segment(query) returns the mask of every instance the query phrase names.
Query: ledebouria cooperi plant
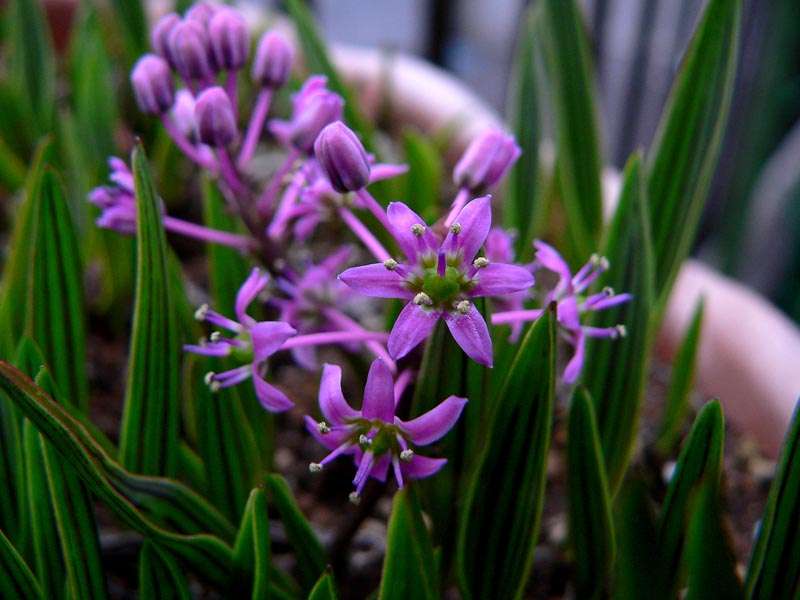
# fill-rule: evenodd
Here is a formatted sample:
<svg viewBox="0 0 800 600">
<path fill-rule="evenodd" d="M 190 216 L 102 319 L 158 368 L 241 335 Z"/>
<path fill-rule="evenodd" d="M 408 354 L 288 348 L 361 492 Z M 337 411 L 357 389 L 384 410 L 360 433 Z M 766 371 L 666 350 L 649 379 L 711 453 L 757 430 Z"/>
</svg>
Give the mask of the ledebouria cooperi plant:
<svg viewBox="0 0 800 600">
<path fill-rule="evenodd" d="M 335 365 L 324 364 L 319 393 L 319 406 L 325 420 L 317 422 L 309 416 L 305 417 L 307 430 L 331 452 L 320 461 L 309 465 L 310 472 L 318 472 L 336 458 L 343 455 L 353 455 L 357 470 L 353 482 L 355 489 L 349 497 L 356 504 L 369 476 L 384 482 L 391 467 L 399 489 L 403 487 L 406 480 L 432 476 L 446 464 L 446 459 L 423 456 L 416 453 L 413 447 L 428 445 L 443 437 L 454 426 L 467 402 L 466 398 L 450 396 L 428 412 L 406 422 L 396 416 L 396 408 L 402 394 L 402 388 L 397 390 L 390 371 L 380 359 L 376 359 L 371 365 L 367 378 L 361 410 L 356 410 L 345 400 L 341 386 L 341 368 Z"/>
</svg>

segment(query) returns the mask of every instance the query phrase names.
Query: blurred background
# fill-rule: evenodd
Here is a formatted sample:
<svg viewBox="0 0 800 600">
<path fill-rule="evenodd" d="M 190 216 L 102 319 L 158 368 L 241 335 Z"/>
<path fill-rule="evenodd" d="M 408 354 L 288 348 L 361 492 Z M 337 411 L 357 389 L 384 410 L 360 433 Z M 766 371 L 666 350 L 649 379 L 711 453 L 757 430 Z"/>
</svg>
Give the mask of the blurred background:
<svg viewBox="0 0 800 600">
<path fill-rule="evenodd" d="M 800 322 L 800 2 L 796 0 L 744 0 L 739 72 L 727 134 L 709 205 L 699 234 L 696 253 L 722 271 L 739 278 L 768 296 L 796 320 Z M 313 0 L 312 6 L 328 40 L 406 52 L 421 56 L 454 73 L 502 113 L 516 35 L 524 9 L 532 0 Z M 586 24 L 593 44 L 605 162 L 621 168 L 632 149 L 649 146 L 674 75 L 705 0 L 582 0 Z M 255 6 L 279 7 L 281 3 L 251 0 Z"/>
</svg>

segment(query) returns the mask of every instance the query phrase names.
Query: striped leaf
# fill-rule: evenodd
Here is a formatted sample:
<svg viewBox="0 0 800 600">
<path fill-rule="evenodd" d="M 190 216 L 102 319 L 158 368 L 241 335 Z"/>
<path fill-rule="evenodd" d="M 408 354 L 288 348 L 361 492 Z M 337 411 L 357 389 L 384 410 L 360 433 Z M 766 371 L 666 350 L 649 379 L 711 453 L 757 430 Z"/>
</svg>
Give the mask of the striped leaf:
<svg viewBox="0 0 800 600">
<path fill-rule="evenodd" d="M 715 400 L 706 404 L 698 415 L 680 454 L 670 481 L 658 521 L 659 574 L 653 588 L 661 591 L 664 598 L 672 598 L 682 581 L 683 560 L 687 531 L 694 497 L 703 482 L 711 482 L 718 486 L 721 473 L 724 437 L 724 422 L 721 405 Z"/>
<path fill-rule="evenodd" d="M 611 514 L 611 505 L 604 464 L 594 413 L 592 400 L 582 388 L 573 397 L 569 414 L 567 449 L 568 475 L 568 515 L 571 546 L 574 553 L 574 564 L 576 596 L 582 598 L 601 598 L 605 596 L 610 584 L 615 552 L 614 530 Z"/>
<path fill-rule="evenodd" d="M 83 426 L 21 372 L 4 361 L 0 361 L 0 388 L 56 449 L 65 461 L 69 463 L 91 492 L 107 505 L 122 523 L 168 548 L 202 577 L 219 584 L 226 584 L 231 570 L 232 550 L 228 543 L 234 537 L 234 528 L 218 511 L 184 485 L 170 479 L 133 475 L 108 456 Z"/>
<path fill-rule="evenodd" d="M 444 168 L 440 150 L 433 140 L 412 130 L 403 133 L 403 146 L 405 153 L 405 159 L 409 169 L 406 181 L 406 187 L 404 198 L 408 199 L 408 205 L 427 222 L 433 222 L 439 217 L 441 209 L 440 204 L 442 193 L 442 183 L 444 176 Z"/>
<path fill-rule="evenodd" d="M 137 208 L 137 245 L 136 290 L 128 369 L 128 376 L 120 435 L 120 461 L 130 471 L 147 474 L 170 475 L 175 473 L 177 461 L 179 406 L 178 382 L 179 370 L 179 356 L 177 322 L 167 260 L 167 246 L 161 219 L 160 207 L 143 149 L 139 145 L 132 153 L 132 168 L 134 176 Z"/>
<path fill-rule="evenodd" d="M 147 540 L 143 544 L 139 556 L 139 599 L 144 600 L 169 600 L 173 599 L 188 600 L 192 597 L 186 578 L 183 571 L 173 557 L 167 552 L 154 543 Z"/>
<path fill-rule="evenodd" d="M 587 344 L 587 357 L 583 376 L 585 384 L 594 402 L 598 428 L 610 490 L 613 495 L 621 482 L 635 442 L 639 413 L 643 397 L 651 340 L 652 285 L 653 267 L 640 158 L 634 154 L 625 170 L 619 204 L 607 234 L 603 249 L 612 267 L 601 277 L 599 285 L 608 286 L 619 292 L 631 292 L 634 299 L 625 305 L 596 313 L 591 325 L 608 328 L 622 323 L 627 329 L 627 336 L 614 340 L 590 340 Z"/>
<path fill-rule="evenodd" d="M 582 258 L 591 254 L 598 246 L 602 229 L 602 194 L 600 180 L 602 162 L 600 151 L 592 67 L 586 32 L 576 0 L 545 0 L 542 5 L 537 30 L 542 42 L 542 47 L 551 96 L 551 108 L 554 114 L 556 147 L 559 182 L 567 223 L 567 232 L 573 256 Z"/>
<path fill-rule="evenodd" d="M 289 542 L 294 549 L 301 578 L 300 582 L 305 593 L 313 588 L 327 564 L 326 554 L 320 542 L 296 502 L 285 479 L 281 476 L 276 474 L 268 474 L 265 480 L 266 488 L 270 502 L 284 526 Z"/>
<path fill-rule="evenodd" d="M 145 15 L 144 4 L 141 0 L 112 0 L 111 4 L 117 16 L 114 21 L 120 28 L 125 44 L 129 64 L 148 50 L 148 26 Z"/>
<path fill-rule="evenodd" d="M 0 597 L 7 598 L 27 598 L 36 599 L 45 598 L 42 594 L 41 587 L 23 558 L 7 537 L 4 532 L 0 529 Z"/>
<path fill-rule="evenodd" d="M 336 600 L 338 599 L 332 573 L 326 571 L 320 578 L 308 596 L 308 600 Z"/>
<path fill-rule="evenodd" d="M 302 48 L 305 65 L 310 72 L 322 74 L 328 78 L 328 87 L 343 97 L 345 101 L 344 110 L 344 119 L 352 129 L 356 131 L 367 149 L 373 152 L 376 150 L 373 138 L 373 128 L 360 112 L 357 98 L 344 82 L 330 59 L 328 51 L 319 33 L 313 16 L 309 10 L 305 0 L 286 0 L 286 7 L 295 25 L 300 44 Z"/>
<path fill-rule="evenodd" d="M 658 566 L 657 536 L 654 512 L 648 495 L 646 486 L 639 476 L 625 481 L 614 500 L 616 555 L 613 589 L 613 597 L 626 599 L 647 598 L 652 592 L 653 583 L 656 579 Z"/>
<path fill-rule="evenodd" d="M 403 600 L 409 598 L 434 600 L 440 597 L 433 547 L 430 535 L 423 520 L 420 503 L 412 488 L 407 488 L 395 493 L 392 510 L 388 525 L 386 549 L 378 598 L 382 600 Z"/>
<path fill-rule="evenodd" d="M 235 583 L 237 584 L 236 597 L 243 597 L 248 593 L 253 600 L 270 597 L 270 580 L 271 558 L 269 524 L 266 493 L 262 488 L 254 488 L 250 494 L 247 503 L 241 525 L 234 547 L 234 559 L 235 569 L 245 577 L 237 577 Z"/>
<path fill-rule="evenodd" d="M 774 479 L 772 483 L 748 569 L 746 583 L 747 597 L 753 599 L 782 598 L 796 598 L 800 589 L 800 410 L 799 403 L 786 436 Z"/>
<path fill-rule="evenodd" d="M 531 570 L 543 503 L 546 478 L 546 459 L 549 446 L 554 402 L 555 338 L 555 318 L 549 310 L 527 332 L 508 371 L 505 384 L 497 398 L 488 426 L 488 435 L 465 497 L 458 530 L 456 565 L 461 590 L 464 598 L 516 598 L 522 595 Z"/>
<path fill-rule="evenodd" d="M 659 453 L 663 456 L 669 456 L 676 446 L 688 412 L 690 407 L 690 396 L 694 381 L 697 351 L 699 344 L 702 322 L 704 303 L 702 299 L 697 304 L 691 321 L 679 348 L 672 366 L 672 372 L 667 392 L 664 411 L 661 421 L 659 433 L 655 445 Z"/>
<path fill-rule="evenodd" d="M 510 100 L 508 107 L 509 119 L 522 153 L 519 159 L 510 171 L 507 197 L 503 214 L 505 226 L 517 231 L 517 254 L 525 259 L 529 258 L 532 240 L 541 225 L 544 206 L 540 193 L 539 148 L 541 133 L 535 59 L 534 53 L 536 36 L 534 9 L 532 5 L 525 13 L 520 26 L 514 60 L 513 75 L 508 96 Z"/>
<path fill-rule="evenodd" d="M 647 189 L 654 246 L 656 291 L 660 302 L 665 302 L 681 264 L 690 251 L 720 151 L 735 80 L 741 8 L 741 0 L 709 0 L 702 18 L 685 54 L 682 65 L 675 81 L 648 157 L 647 172 Z"/>
</svg>

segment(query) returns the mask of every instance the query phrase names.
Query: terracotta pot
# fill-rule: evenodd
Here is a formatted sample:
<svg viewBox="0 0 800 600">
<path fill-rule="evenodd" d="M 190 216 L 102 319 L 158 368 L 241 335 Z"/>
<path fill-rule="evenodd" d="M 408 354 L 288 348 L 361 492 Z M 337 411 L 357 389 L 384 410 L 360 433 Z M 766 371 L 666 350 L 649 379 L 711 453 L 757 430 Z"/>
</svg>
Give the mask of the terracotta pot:
<svg viewBox="0 0 800 600">
<path fill-rule="evenodd" d="M 800 330 L 776 308 L 760 295 L 691 258 L 685 262 L 678 276 L 657 342 L 657 350 L 666 360 L 672 358 L 690 321 L 696 302 L 701 296 L 705 298 L 705 313 L 698 358 L 697 385 L 703 394 L 720 398 L 729 419 L 741 430 L 753 436 L 767 455 L 776 457 L 800 392 Z M 477 132 L 502 122 L 499 116 L 453 76 L 421 60 L 400 54 L 388 58 L 377 50 L 338 46 L 334 48 L 334 62 L 349 82 L 357 88 L 365 110 L 374 114 L 383 98 L 389 97 L 391 113 L 400 125 L 412 125 L 430 133 L 457 124 L 452 152 L 457 155 Z M 611 214 L 619 185 L 619 174 L 610 168 L 604 171 L 604 192 L 607 214 Z"/>
</svg>

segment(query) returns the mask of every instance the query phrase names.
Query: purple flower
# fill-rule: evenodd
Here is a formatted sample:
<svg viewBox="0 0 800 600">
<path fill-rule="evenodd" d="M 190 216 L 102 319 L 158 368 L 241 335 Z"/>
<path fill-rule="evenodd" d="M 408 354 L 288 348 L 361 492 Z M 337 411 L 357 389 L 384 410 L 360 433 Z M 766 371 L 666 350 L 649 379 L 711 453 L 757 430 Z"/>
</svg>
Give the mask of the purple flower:
<svg viewBox="0 0 800 600">
<path fill-rule="evenodd" d="M 454 183 L 460 188 L 464 188 L 475 194 L 485 192 L 497 184 L 520 156 L 521 151 L 513 136 L 496 129 L 490 129 L 473 140 L 456 165 L 453 173 Z"/>
<path fill-rule="evenodd" d="M 327 125 L 342 118 L 343 112 L 343 98 L 326 88 L 327 78 L 323 76 L 313 76 L 308 79 L 300 90 L 293 97 L 292 101 L 293 107 L 291 120 L 287 121 L 272 120 L 269 125 L 270 131 L 283 143 L 291 146 L 307 154 L 312 154 L 315 140 L 323 128 Z"/>
<path fill-rule="evenodd" d="M 169 33 L 169 52 L 176 69 L 183 79 L 188 82 L 199 81 L 207 84 L 212 81 L 216 70 L 209 42 L 207 31 L 203 25 L 196 20 L 186 18 L 173 26 Z"/>
<path fill-rule="evenodd" d="M 136 63 L 131 73 L 131 82 L 139 108 L 143 113 L 160 115 L 166 112 L 172 107 L 175 98 L 172 76 L 169 66 L 164 59 L 153 54 L 144 54 Z"/>
<path fill-rule="evenodd" d="M 220 68 L 228 70 L 237 70 L 245 65 L 249 49 L 249 34 L 246 22 L 240 14 L 235 10 L 227 7 L 223 7 L 215 11 L 208 23 L 208 32 L 210 44 L 216 65 Z"/>
<path fill-rule="evenodd" d="M 446 460 L 417 455 L 412 446 L 424 446 L 439 440 L 455 425 L 468 399 L 451 396 L 423 415 L 408 421 L 402 421 L 395 414 L 397 399 L 391 373 L 385 364 L 379 359 L 372 363 L 366 382 L 361 410 L 356 410 L 347 403 L 341 390 L 341 370 L 338 366 L 326 364 L 323 370 L 319 393 L 319 405 L 325 420 L 318 422 L 307 416 L 306 425 L 310 433 L 331 452 L 318 463 L 310 463 L 310 471 L 318 472 L 339 455 L 353 455 L 357 470 L 354 480 L 355 490 L 349 497 L 356 504 L 369 476 L 384 482 L 391 466 L 399 488 L 403 487 L 406 480 L 432 476 L 446 464 Z"/>
<path fill-rule="evenodd" d="M 176 63 L 173 56 L 169 40 L 173 30 L 181 21 L 180 16 L 175 13 L 169 13 L 160 18 L 156 23 L 151 34 L 151 43 L 154 50 L 158 55 L 165 59 L 171 68 L 177 70 Z"/>
<path fill-rule="evenodd" d="M 513 235 L 499 227 L 495 227 L 490 230 L 484 245 L 484 254 L 491 262 L 510 263 L 515 262 L 514 241 Z M 521 310 L 524 306 L 524 302 L 528 295 L 528 290 L 501 295 L 493 298 L 494 305 L 498 310 L 505 311 Z M 522 322 L 511 323 L 511 334 L 509 340 L 515 343 L 519 338 L 524 326 Z"/>
<path fill-rule="evenodd" d="M 232 106 L 229 98 L 223 88 L 216 86 L 204 90 L 198 97 L 195 104 L 195 116 L 199 140 L 212 147 L 223 148 L 231 144 L 238 137 L 238 130 Z"/>
<path fill-rule="evenodd" d="M 363 188 L 369 183 L 370 175 L 370 164 L 366 151 L 355 133 L 339 120 L 328 125 L 321 131 L 314 144 L 314 155 L 325 173 L 333 188 L 340 193 L 354 192 Z"/>
<path fill-rule="evenodd" d="M 206 305 L 200 307 L 196 313 L 196 318 L 232 333 L 233 337 L 225 337 L 219 332 L 214 332 L 209 340 L 197 345 L 185 345 L 184 350 L 195 354 L 218 357 L 231 356 L 246 364 L 220 373 L 209 372 L 206 377 L 206 382 L 214 391 L 252 379 L 257 397 L 265 409 L 271 412 L 287 411 L 294 403 L 281 391 L 267 382 L 263 376 L 268 358 L 280 349 L 297 332 L 288 323 L 277 321 L 258 322 L 247 313 L 247 308 L 267 286 L 270 277 L 254 268 L 238 292 L 235 305 L 237 320 L 230 319 L 212 310 Z"/>
<path fill-rule="evenodd" d="M 97 225 L 102 228 L 111 229 L 124 234 L 132 235 L 136 233 L 136 210 L 133 175 L 127 165 L 122 159 L 115 157 L 110 157 L 108 161 L 112 185 L 97 187 L 90 191 L 88 198 L 89 202 L 100 208 L 102 212 L 96 221 Z"/>
<path fill-rule="evenodd" d="M 293 51 L 291 46 L 281 34 L 273 31 L 269 31 L 263 35 L 259 42 L 252 67 L 252 76 L 254 81 L 267 88 L 276 89 L 284 85 L 289 77 L 293 60 Z"/>
<path fill-rule="evenodd" d="M 393 234 L 406 257 L 405 263 L 389 259 L 380 263 L 351 268 L 341 274 L 340 279 L 359 292 L 376 297 L 405 299 L 409 301 L 400 314 L 391 332 L 388 343 L 389 354 L 396 359 L 402 358 L 429 336 L 439 319 L 444 319 L 455 340 L 470 357 L 483 365 L 492 366 L 492 343 L 484 318 L 471 301 L 475 297 L 497 296 L 518 292 L 529 288 L 535 281 L 530 271 L 517 265 L 493 262 L 484 256 L 476 257 L 491 228 L 490 198 L 486 196 L 469 202 L 458 214 L 443 241 L 405 204 L 397 202 L 389 204 L 387 211 Z"/>
</svg>

